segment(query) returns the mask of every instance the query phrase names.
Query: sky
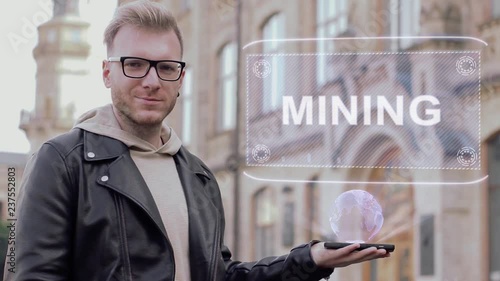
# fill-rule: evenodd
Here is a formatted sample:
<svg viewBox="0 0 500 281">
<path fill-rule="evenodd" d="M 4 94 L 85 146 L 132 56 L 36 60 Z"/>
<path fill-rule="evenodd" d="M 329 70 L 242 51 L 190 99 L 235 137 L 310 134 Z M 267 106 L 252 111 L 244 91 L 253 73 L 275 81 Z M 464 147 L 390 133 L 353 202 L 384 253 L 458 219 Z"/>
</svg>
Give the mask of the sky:
<svg viewBox="0 0 500 281">
<path fill-rule="evenodd" d="M 0 152 L 10 152 L 27 153 L 31 148 L 24 132 L 19 129 L 20 114 L 21 110 L 33 110 L 35 99 L 35 83 L 36 65 L 32 52 L 38 41 L 38 35 L 35 27 L 49 20 L 52 16 L 52 0 L 30 0 L 26 1 L 10 1 L 7 9 L 0 9 L 0 18 L 2 22 L 0 26 L 0 56 L 3 67 L 1 75 L 2 86 L 0 108 Z M 102 41 L 104 28 L 110 20 L 116 6 L 116 0 L 80 0 L 80 14 L 83 19 L 91 24 L 88 31 L 88 42 L 92 45 L 91 53 L 88 59 L 89 71 L 88 82 L 83 89 L 75 89 L 75 93 L 71 93 L 75 98 L 76 102 L 75 117 L 82 113 L 94 107 L 110 102 L 109 90 L 104 87 L 101 76 L 101 63 L 105 56 L 105 50 Z"/>
</svg>

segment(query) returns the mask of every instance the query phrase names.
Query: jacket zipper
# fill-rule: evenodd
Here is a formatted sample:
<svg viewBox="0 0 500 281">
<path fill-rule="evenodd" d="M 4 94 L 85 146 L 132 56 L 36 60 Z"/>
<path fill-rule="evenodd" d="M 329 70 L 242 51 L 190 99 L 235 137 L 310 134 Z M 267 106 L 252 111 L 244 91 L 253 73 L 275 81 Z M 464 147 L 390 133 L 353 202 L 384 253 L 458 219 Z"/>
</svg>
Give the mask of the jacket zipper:
<svg viewBox="0 0 500 281">
<path fill-rule="evenodd" d="M 118 208 L 119 224 L 119 230 L 121 241 L 121 245 L 125 272 L 124 274 L 125 279 L 123 280 L 128 280 L 132 281 L 131 267 L 129 258 L 128 243 L 126 235 L 125 226 L 125 220 L 122 201 L 120 197 L 116 194 L 114 194 L 115 200 Z"/>
</svg>

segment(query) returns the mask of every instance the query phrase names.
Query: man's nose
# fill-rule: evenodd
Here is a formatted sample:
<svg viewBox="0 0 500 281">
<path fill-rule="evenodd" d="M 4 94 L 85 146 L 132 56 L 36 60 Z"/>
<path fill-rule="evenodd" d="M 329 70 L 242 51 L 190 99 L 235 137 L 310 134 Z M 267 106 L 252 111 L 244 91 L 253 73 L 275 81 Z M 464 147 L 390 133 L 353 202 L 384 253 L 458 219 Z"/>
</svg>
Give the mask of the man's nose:
<svg viewBox="0 0 500 281">
<path fill-rule="evenodd" d="M 160 86 L 160 80 L 157 74 L 156 68 L 153 65 L 149 70 L 145 77 L 142 80 L 143 87 L 155 88 L 159 88 Z"/>
</svg>

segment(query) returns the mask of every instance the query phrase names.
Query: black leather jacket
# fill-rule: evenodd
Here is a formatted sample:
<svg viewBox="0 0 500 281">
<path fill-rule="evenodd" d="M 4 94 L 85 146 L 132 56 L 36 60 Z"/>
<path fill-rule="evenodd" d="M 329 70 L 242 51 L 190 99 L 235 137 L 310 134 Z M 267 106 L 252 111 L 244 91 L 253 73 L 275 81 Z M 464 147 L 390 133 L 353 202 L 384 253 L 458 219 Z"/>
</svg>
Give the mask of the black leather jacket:
<svg viewBox="0 0 500 281">
<path fill-rule="evenodd" d="M 130 155 L 127 146 L 117 140 L 78 129 L 74 129 L 45 143 L 28 163 L 19 196 L 15 234 L 15 273 L 9 273 L 12 264 L 5 264 L 6 280 L 79 280 L 83 281 L 102 280 L 174 280 L 175 268 L 172 247 L 151 194 Z M 174 157 L 179 176 L 185 193 L 188 209 L 191 277 L 193 281 L 212 280 L 318 280 L 331 274 L 332 270 L 318 269 L 310 257 L 310 243 L 294 248 L 289 255 L 266 258 L 257 262 L 245 263 L 232 261 L 230 251 L 222 243 L 225 222 L 219 188 L 213 174 L 201 161 L 182 147 Z"/>
</svg>

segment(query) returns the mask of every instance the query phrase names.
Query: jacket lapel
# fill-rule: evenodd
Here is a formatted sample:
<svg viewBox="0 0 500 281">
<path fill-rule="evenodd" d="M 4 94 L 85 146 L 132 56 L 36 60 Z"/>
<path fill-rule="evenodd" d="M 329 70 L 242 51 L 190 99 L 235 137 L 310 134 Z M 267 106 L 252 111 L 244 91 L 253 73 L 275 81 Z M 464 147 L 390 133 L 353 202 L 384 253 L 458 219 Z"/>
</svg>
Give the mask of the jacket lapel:
<svg viewBox="0 0 500 281">
<path fill-rule="evenodd" d="M 209 188 L 210 186 L 216 184 L 194 156 L 193 157 L 182 146 L 178 153 L 173 156 L 186 199 L 188 211 L 191 277 L 192 280 L 206 280 L 211 278 L 217 261 L 220 249 L 218 245 L 221 239 L 223 226 L 219 225 L 223 220 L 219 211 L 213 202 L 219 201 L 220 195 L 217 188 Z M 86 161 L 98 161 L 114 159 L 98 178 L 98 183 L 119 193 L 141 207 L 151 218 L 168 241 L 168 236 L 155 202 L 140 172 L 131 157 L 126 145 L 117 140 L 85 131 L 84 136 L 84 156 Z"/>
<path fill-rule="evenodd" d="M 191 276 L 192 280 L 210 280 L 213 267 L 218 255 L 218 240 L 221 234 L 219 228 L 220 214 L 216 207 L 214 206 L 212 196 L 218 196 L 218 194 L 210 194 L 208 184 L 214 184 L 203 167 L 199 163 L 189 160 L 195 157 L 187 157 L 188 152 L 182 148 L 174 157 L 179 175 L 185 194 L 188 209 L 189 225 L 189 237 Z"/>
<path fill-rule="evenodd" d="M 97 181 L 98 183 L 119 193 L 141 207 L 152 219 L 167 239 L 167 234 L 155 202 L 140 172 L 131 157 L 127 146 L 117 140 L 85 131 L 84 142 L 85 159 L 88 161 L 97 161 L 116 158 L 113 162 L 109 164 L 108 168 L 103 174 L 98 176 Z"/>
<path fill-rule="evenodd" d="M 138 205 L 150 216 L 166 238 L 167 238 L 167 233 L 162 221 L 159 211 L 147 185 L 131 157 L 129 153 L 122 155 L 110 164 L 108 171 L 108 178 L 104 182 L 102 177 L 98 179 L 99 183 L 119 193 L 132 201 Z"/>
</svg>

